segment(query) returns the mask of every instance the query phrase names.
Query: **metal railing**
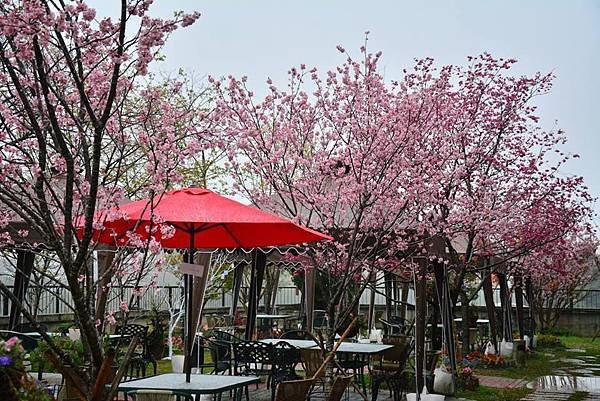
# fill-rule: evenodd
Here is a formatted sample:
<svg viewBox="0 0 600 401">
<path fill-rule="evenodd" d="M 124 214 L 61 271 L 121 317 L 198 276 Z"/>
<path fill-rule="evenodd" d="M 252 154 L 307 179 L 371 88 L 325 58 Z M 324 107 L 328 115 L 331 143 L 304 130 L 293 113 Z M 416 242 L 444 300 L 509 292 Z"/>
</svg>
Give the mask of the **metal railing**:
<svg viewBox="0 0 600 401">
<path fill-rule="evenodd" d="M 176 309 L 180 307 L 183 294 L 183 288 L 179 286 L 165 286 L 148 289 L 139 296 L 131 296 L 137 290 L 133 287 L 110 288 L 108 296 L 107 311 L 115 311 L 119 309 L 120 301 L 134 299 L 129 309 L 144 310 L 149 310 L 154 307 L 160 310 L 171 308 Z M 73 302 L 69 289 L 59 286 L 29 286 L 24 302 L 30 313 L 40 316 L 68 314 L 72 313 Z M 580 290 L 574 298 L 580 300 L 573 303 L 570 307 L 577 310 L 600 310 L 600 290 Z M 292 306 L 300 304 L 302 297 L 301 292 L 295 287 L 279 287 L 277 293 L 276 306 Z M 209 294 L 209 299 L 206 304 L 206 309 L 211 310 L 231 307 L 232 299 L 232 292 L 223 290 L 215 294 Z M 0 318 L 9 316 L 11 303 L 10 299 L 0 293 Z M 385 298 L 382 287 L 375 293 L 375 304 L 379 306 L 385 305 Z M 361 296 L 360 305 L 365 306 L 369 304 L 371 293 L 367 289 Z M 483 294 L 479 294 L 471 303 L 472 306 L 485 306 Z M 414 292 L 410 290 L 408 296 L 408 304 L 414 304 Z M 494 298 L 496 305 L 500 306 L 499 292 L 495 291 Z M 264 306 L 264 299 L 261 299 L 259 305 Z M 513 296 L 513 306 L 515 305 Z"/>
</svg>

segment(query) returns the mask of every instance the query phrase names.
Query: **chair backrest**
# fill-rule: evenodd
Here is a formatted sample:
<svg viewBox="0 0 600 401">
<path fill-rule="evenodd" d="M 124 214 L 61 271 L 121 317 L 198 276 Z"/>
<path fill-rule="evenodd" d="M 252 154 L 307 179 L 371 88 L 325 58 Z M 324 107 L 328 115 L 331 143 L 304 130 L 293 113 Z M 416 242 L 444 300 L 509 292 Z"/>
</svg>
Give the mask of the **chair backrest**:
<svg viewBox="0 0 600 401">
<path fill-rule="evenodd" d="M 353 375 L 349 375 L 347 376 L 336 376 L 333 382 L 329 396 L 327 401 L 340 401 L 344 394 L 344 393 L 350 384 L 353 378 Z"/>
<path fill-rule="evenodd" d="M 14 331 L 19 332 L 25 333 L 26 332 L 37 332 L 38 330 L 30 323 L 19 323 L 21 324 L 17 324 L 14 328 Z M 48 327 L 46 324 L 40 323 L 38 323 L 40 331 L 46 332 L 48 331 Z"/>
<path fill-rule="evenodd" d="M 168 390 L 136 390 L 127 393 L 127 397 L 128 396 L 132 397 L 135 401 L 193 401 L 193 397 L 189 394 Z"/>
<path fill-rule="evenodd" d="M 116 334 L 136 336 L 140 339 L 140 341 L 146 340 L 147 335 L 148 331 L 148 326 L 143 325 L 139 324 L 128 324 L 124 326 L 120 326 L 116 328 Z"/>
<path fill-rule="evenodd" d="M 328 319 L 326 311 L 322 310 L 314 310 L 313 313 L 313 327 L 315 328 L 326 327 L 327 325 L 327 321 Z"/>
<path fill-rule="evenodd" d="M 206 340 L 205 344 L 208 348 L 210 352 L 213 363 L 218 364 L 224 362 L 229 362 L 231 359 L 231 344 L 227 342 L 222 341 L 216 340 Z"/>
<path fill-rule="evenodd" d="M 373 357 L 374 363 L 392 363 L 398 365 L 398 370 L 403 370 L 412 349 L 412 338 L 405 336 L 385 336 L 382 341 L 384 344 L 393 345 L 393 347 L 385 351 L 379 356 Z"/>
<path fill-rule="evenodd" d="M 285 339 L 305 340 L 309 340 L 313 337 L 307 332 L 303 330 L 293 330 L 285 332 L 278 338 Z"/>
<path fill-rule="evenodd" d="M 274 401 L 301 401 L 306 400 L 309 392 L 313 384 L 313 379 L 304 379 L 306 380 L 285 381 L 278 384 L 276 388 Z"/>
<path fill-rule="evenodd" d="M 257 366 L 271 363 L 272 345 L 267 343 L 252 341 L 241 341 L 233 344 L 234 359 L 236 366 L 244 365 L 257 367 Z"/>
<path fill-rule="evenodd" d="M 313 377 L 317 372 L 324 360 L 320 349 L 301 349 L 300 351 L 302 362 L 303 362 L 307 378 L 308 377 Z"/>
<path fill-rule="evenodd" d="M 433 372 L 435 369 L 439 360 L 441 353 L 441 351 L 437 350 L 431 350 L 433 351 L 428 351 L 426 354 L 426 367 L 425 367 L 429 372 Z"/>
<path fill-rule="evenodd" d="M 281 341 L 274 345 L 273 344 L 271 351 L 272 351 L 271 360 L 273 364 L 273 369 L 276 369 L 278 371 L 288 371 L 286 372 L 294 371 L 296 364 L 300 362 L 301 360 L 300 350 L 297 348 L 284 341 Z"/>
<path fill-rule="evenodd" d="M 225 341 L 230 343 L 234 343 L 242 341 L 243 340 L 230 333 L 220 330 L 214 330 L 212 334 L 217 340 L 221 341 Z"/>
</svg>

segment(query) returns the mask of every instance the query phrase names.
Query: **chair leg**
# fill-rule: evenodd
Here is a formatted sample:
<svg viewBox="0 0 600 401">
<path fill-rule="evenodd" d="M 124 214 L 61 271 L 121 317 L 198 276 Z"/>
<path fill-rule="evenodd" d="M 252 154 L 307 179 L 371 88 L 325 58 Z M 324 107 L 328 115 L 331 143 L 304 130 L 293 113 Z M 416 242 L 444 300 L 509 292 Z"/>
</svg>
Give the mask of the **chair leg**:
<svg viewBox="0 0 600 401">
<path fill-rule="evenodd" d="M 372 401 L 376 401 L 377 400 L 379 388 L 381 383 L 381 379 L 377 378 L 373 378 L 372 380 L 371 389 L 372 397 Z"/>
</svg>

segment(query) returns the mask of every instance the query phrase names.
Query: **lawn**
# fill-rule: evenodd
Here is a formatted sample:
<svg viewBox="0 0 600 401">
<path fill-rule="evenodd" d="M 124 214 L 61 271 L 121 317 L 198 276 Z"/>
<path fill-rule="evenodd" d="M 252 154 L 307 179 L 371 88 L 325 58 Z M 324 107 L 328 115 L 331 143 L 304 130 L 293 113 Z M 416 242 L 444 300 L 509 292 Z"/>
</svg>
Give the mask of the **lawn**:
<svg viewBox="0 0 600 401">
<path fill-rule="evenodd" d="M 488 368 L 484 368 L 480 367 L 476 369 L 476 375 L 482 375 L 497 376 L 518 379 L 523 379 L 532 380 L 538 377 L 552 374 L 553 371 L 561 367 L 557 365 L 557 360 L 564 358 L 575 359 L 582 355 L 587 355 L 600 356 L 600 340 L 592 341 L 591 338 L 568 336 L 559 336 L 564 347 L 539 347 L 535 352 L 531 354 L 527 360 L 526 366 L 520 367 Z M 578 353 L 568 352 L 567 349 L 578 349 L 585 350 L 585 353 Z M 563 365 L 568 366 L 568 364 Z"/>
<path fill-rule="evenodd" d="M 481 386 L 475 391 L 459 390 L 455 396 L 459 398 L 463 398 L 475 401 L 516 401 L 520 400 L 527 395 L 533 392 L 533 390 L 525 388 L 509 389 L 500 389 L 482 386 Z"/>
</svg>

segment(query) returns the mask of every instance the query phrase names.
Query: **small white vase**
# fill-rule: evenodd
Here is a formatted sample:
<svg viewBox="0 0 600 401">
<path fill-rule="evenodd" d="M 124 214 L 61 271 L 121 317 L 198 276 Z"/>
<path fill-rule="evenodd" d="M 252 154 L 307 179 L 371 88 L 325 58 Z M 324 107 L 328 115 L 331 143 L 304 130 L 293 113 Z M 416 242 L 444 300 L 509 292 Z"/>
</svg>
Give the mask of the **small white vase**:
<svg viewBox="0 0 600 401">
<path fill-rule="evenodd" d="M 173 373 L 183 373 L 184 361 L 184 355 L 173 355 L 171 358 L 172 369 Z"/>
</svg>

